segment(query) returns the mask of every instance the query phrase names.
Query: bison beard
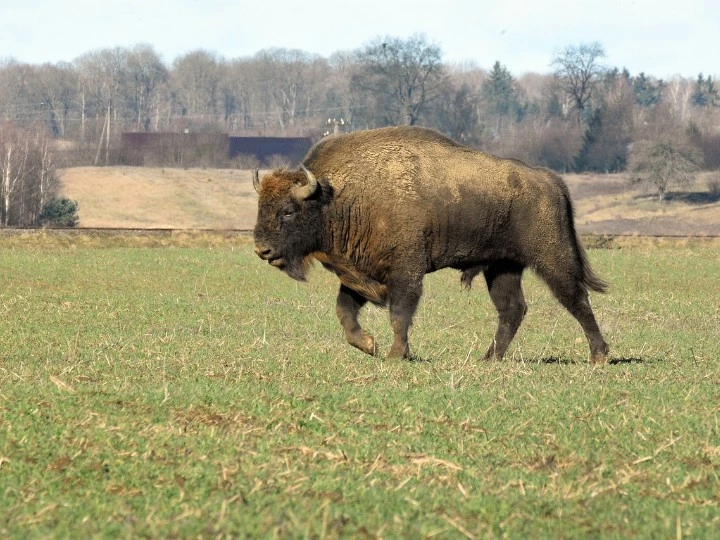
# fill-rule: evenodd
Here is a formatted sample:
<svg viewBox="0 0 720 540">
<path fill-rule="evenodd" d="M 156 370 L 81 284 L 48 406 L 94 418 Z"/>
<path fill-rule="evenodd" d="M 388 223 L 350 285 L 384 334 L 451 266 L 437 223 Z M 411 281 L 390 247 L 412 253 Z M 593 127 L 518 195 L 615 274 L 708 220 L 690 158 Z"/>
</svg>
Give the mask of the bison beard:
<svg viewBox="0 0 720 540">
<path fill-rule="evenodd" d="M 522 271 L 529 266 L 544 280 L 561 303 L 579 322 L 587 338 L 592 362 L 606 362 L 609 349 L 600 332 L 588 299 L 588 290 L 604 292 L 607 285 L 593 273 L 575 232 L 570 195 L 561 179 L 549 171 L 466 148 L 432 130 L 400 126 L 325 138 L 312 148 L 298 171 L 276 170 L 260 179 L 256 170 L 254 185 L 259 194 L 258 217 L 254 233 L 256 254 L 294 279 L 304 280 L 311 261 L 316 260 L 339 277 L 341 283 L 335 310 L 349 343 L 370 355 L 377 355 L 376 341 L 359 325 L 358 316 L 366 301 L 388 305 L 394 338 L 389 357 L 409 357 L 408 332 L 422 293 L 423 275 L 445 267 L 461 270 L 461 283 L 469 289 L 476 275 L 483 273 L 491 299 L 498 312 L 498 328 L 484 358 L 502 358 L 519 327 L 527 309 L 521 286 Z"/>
<path fill-rule="evenodd" d="M 309 257 L 302 257 L 294 255 L 283 260 L 283 265 L 277 267 L 282 270 L 290 277 L 298 281 L 306 281 L 306 275 L 312 261 Z"/>
</svg>

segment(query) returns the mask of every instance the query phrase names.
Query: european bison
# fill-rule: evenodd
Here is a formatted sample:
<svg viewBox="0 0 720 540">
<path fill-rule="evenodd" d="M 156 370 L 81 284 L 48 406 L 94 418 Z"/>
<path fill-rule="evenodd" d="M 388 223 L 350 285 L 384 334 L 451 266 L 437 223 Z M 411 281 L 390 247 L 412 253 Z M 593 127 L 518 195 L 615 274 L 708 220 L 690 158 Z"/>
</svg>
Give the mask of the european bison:
<svg viewBox="0 0 720 540">
<path fill-rule="evenodd" d="M 603 293 L 608 285 L 593 273 L 576 235 L 570 198 L 565 182 L 548 170 L 530 167 L 517 160 L 503 159 L 465 147 L 434 131 L 415 127 L 391 127 L 324 138 L 309 151 L 299 171 L 278 170 L 265 174 L 261 182 L 256 170 L 253 184 L 259 193 L 258 214 L 254 235 L 256 255 L 298 280 L 304 280 L 311 261 L 316 259 L 340 278 L 336 312 L 349 343 L 370 355 L 378 354 L 375 339 L 361 328 L 357 314 L 367 301 L 388 306 L 394 337 L 389 357 L 408 357 L 408 331 L 421 295 L 424 274 L 448 267 L 460 270 L 462 284 L 469 288 L 474 277 L 483 271 L 491 298 L 499 314 L 499 324 L 485 359 L 503 357 L 527 310 L 521 286 L 523 269 L 532 268 L 548 285 L 556 297 L 580 323 L 587 338 L 592 362 L 606 362 L 609 348 L 601 334 L 588 299 L 588 289 Z"/>
</svg>

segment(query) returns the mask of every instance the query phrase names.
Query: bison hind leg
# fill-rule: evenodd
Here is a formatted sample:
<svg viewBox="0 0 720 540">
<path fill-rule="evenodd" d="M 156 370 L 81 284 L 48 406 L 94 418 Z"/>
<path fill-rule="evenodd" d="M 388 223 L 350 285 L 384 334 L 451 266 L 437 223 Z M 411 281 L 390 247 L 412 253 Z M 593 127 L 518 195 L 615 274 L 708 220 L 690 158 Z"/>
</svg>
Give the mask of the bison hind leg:
<svg viewBox="0 0 720 540">
<path fill-rule="evenodd" d="M 555 296 L 580 324 L 588 341 L 592 363 L 608 363 L 609 347 L 601 333 L 593 312 L 589 299 L 587 287 L 580 278 L 570 275 L 559 277 L 550 275 L 550 277 L 543 276 L 548 285 Z"/>
</svg>

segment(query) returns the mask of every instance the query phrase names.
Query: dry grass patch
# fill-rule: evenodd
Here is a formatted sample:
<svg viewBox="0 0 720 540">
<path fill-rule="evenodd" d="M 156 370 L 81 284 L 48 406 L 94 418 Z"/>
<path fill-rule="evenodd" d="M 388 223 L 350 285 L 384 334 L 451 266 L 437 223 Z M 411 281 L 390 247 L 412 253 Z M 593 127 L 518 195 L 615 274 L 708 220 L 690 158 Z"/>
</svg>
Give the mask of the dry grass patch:
<svg viewBox="0 0 720 540">
<path fill-rule="evenodd" d="M 710 191 L 706 191 L 704 175 L 700 173 L 694 191 L 670 192 L 666 203 L 659 203 L 655 194 L 630 188 L 625 174 L 594 175 L 584 174 L 569 174 L 564 177 L 571 191 L 576 212 L 576 221 L 578 230 L 583 233 L 608 234 L 671 235 L 720 235 L 720 202 Z"/>
<path fill-rule="evenodd" d="M 231 169 L 187 169 L 124 167 L 80 167 L 60 170 L 61 194 L 79 203 L 80 227 L 135 228 L 170 228 L 249 229 L 253 227 L 256 213 L 256 195 L 252 185 L 251 172 Z"/>
</svg>

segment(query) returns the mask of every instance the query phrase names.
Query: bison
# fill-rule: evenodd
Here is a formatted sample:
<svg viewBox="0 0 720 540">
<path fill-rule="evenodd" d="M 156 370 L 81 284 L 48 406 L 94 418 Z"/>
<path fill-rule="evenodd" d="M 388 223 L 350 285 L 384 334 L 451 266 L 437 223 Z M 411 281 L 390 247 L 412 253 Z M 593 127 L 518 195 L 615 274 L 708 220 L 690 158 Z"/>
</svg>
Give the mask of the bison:
<svg viewBox="0 0 720 540">
<path fill-rule="evenodd" d="M 541 168 L 534 168 L 516 160 L 499 158 L 461 145 L 433 130 L 415 127 L 389 127 L 324 138 L 310 150 L 298 170 L 275 170 L 260 177 L 255 170 L 254 186 L 259 195 L 257 223 L 254 230 L 255 254 L 296 280 L 303 280 L 313 259 L 340 277 L 336 311 L 348 342 L 369 355 L 378 355 L 375 339 L 361 328 L 357 318 L 365 302 L 388 306 L 394 339 L 388 357 L 409 357 L 408 332 L 422 293 L 424 274 L 448 267 L 461 270 L 461 283 L 468 288 L 481 271 L 500 320 L 484 359 L 502 359 L 528 308 L 520 285 L 524 269 L 530 267 L 545 281 L 558 300 L 578 320 L 588 340 L 592 363 L 606 363 L 609 349 L 599 329 L 588 298 L 588 290 L 605 292 L 607 284 L 593 273 L 575 231 L 572 205 L 567 187 L 556 174 Z"/>
</svg>

